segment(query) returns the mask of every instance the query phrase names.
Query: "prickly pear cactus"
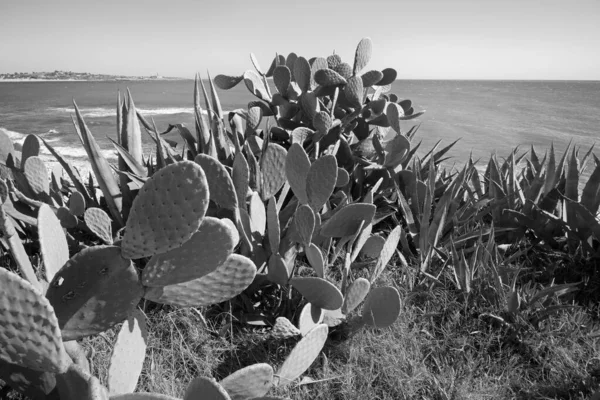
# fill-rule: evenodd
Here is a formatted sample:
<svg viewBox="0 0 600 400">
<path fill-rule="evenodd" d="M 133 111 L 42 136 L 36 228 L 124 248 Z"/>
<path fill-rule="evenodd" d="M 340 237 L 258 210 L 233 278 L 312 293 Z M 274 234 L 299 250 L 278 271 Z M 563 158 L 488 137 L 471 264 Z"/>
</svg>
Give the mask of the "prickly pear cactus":
<svg viewBox="0 0 600 400">
<path fill-rule="evenodd" d="M 44 262 L 44 266 L 47 282 L 51 281 L 55 275 L 69 259 L 69 251 L 67 241 L 61 223 L 52 210 L 48 205 L 42 205 L 38 212 L 38 231 L 42 257 Z"/>
<path fill-rule="evenodd" d="M 326 341 L 328 333 L 328 329 L 327 325 L 321 324 L 313 328 L 294 348 L 284 363 L 275 375 L 278 379 L 278 386 L 282 387 L 291 383 L 308 369 L 321 351 Z"/>
<path fill-rule="evenodd" d="M 239 370 L 228 376 L 219 382 L 233 400 L 241 400 L 255 398 L 263 396 L 269 391 L 273 384 L 273 376 L 274 372 L 272 367 L 264 363 L 251 365 Z"/>
</svg>

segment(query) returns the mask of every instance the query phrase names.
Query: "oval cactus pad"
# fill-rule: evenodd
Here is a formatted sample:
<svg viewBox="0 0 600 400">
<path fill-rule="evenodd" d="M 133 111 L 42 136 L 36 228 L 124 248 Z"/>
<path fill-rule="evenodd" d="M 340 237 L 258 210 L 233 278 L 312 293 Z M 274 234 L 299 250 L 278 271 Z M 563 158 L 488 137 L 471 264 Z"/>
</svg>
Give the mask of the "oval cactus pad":
<svg viewBox="0 0 600 400">
<path fill-rule="evenodd" d="M 126 226 L 126 230 L 122 242 L 122 256 L 129 259 L 136 259 L 166 252 L 178 247 L 190 239 L 198 229 L 207 210 L 209 201 L 209 192 L 208 185 L 204 171 L 198 164 L 190 161 L 180 161 L 161 169 L 146 181 L 133 203 Z"/>
<path fill-rule="evenodd" d="M 63 266 L 69 259 L 69 255 L 68 244 L 60 221 L 50 207 L 44 204 L 40 208 L 38 214 L 38 230 L 41 252 L 44 263 L 46 278 L 48 282 L 52 280 L 54 276 Z"/>
<path fill-rule="evenodd" d="M 153 256 L 143 270 L 142 279 L 143 286 L 156 287 L 166 286 L 193 280 L 211 273 L 224 262 L 233 250 L 235 244 L 231 229 L 228 224 L 219 219 L 205 216 L 199 229 L 189 240 L 179 247 L 162 254 Z"/>
<path fill-rule="evenodd" d="M 273 383 L 273 376 L 274 372 L 272 367 L 265 363 L 261 363 L 248 366 L 235 372 L 222 380 L 220 384 L 228 393 L 232 400 L 240 400 L 264 396 L 269 390 Z"/>
<path fill-rule="evenodd" d="M 84 220 L 89 229 L 106 244 L 112 245 L 112 222 L 109 216 L 102 209 L 94 207 L 90 207 L 85 211 L 84 216 Z"/>
<path fill-rule="evenodd" d="M 224 166 L 217 159 L 205 154 L 198 154 L 194 161 L 201 166 L 204 171 L 206 176 L 210 194 L 210 199 L 214 201 L 218 206 L 228 209 L 235 210 L 238 206 L 238 201 L 234 185 L 231 177 Z"/>
<path fill-rule="evenodd" d="M 362 224 L 370 224 L 375 214 L 376 208 L 374 204 L 360 203 L 353 203 L 345 206 L 334 214 L 332 217 L 323 224 L 320 233 L 326 237 L 341 237 L 354 235 L 361 225 Z"/>
<path fill-rule="evenodd" d="M 110 398 L 110 400 L 180 400 L 180 399 L 166 395 L 153 393 L 130 393 L 126 394 L 112 396 Z"/>
<path fill-rule="evenodd" d="M 200 399 L 221 400 L 231 400 L 228 394 L 225 390 L 214 378 L 199 377 L 192 381 L 186 390 L 183 400 L 196 400 Z"/>
<path fill-rule="evenodd" d="M 315 216 L 313 210 L 307 205 L 303 204 L 297 208 L 294 217 L 294 221 L 297 232 L 301 239 L 304 246 L 308 246 L 310 244 L 315 226 Z"/>
<path fill-rule="evenodd" d="M 324 317 L 325 313 L 322 309 L 312 306 L 311 303 L 307 303 L 302 310 L 299 319 L 298 323 L 298 327 L 302 336 L 306 336 L 314 327 L 323 322 Z"/>
<path fill-rule="evenodd" d="M 327 310 L 334 310 L 341 307 L 343 303 L 343 296 L 337 287 L 330 282 L 322 278 L 314 277 L 297 277 L 290 280 L 290 284 L 297 290 L 315 307 Z"/>
<path fill-rule="evenodd" d="M 157 288 L 148 288 L 144 296 L 146 299 L 160 303 L 182 306 L 183 307 L 195 307 L 215 304 L 233 298 L 247 288 L 252 282 L 256 274 L 256 267 L 252 261 L 246 257 L 232 253 L 227 260 L 211 273 L 198 279 L 174 285 Z"/>
<path fill-rule="evenodd" d="M 337 181 L 338 168 L 336 158 L 332 155 L 325 155 L 316 160 L 311 166 L 307 176 L 306 184 L 306 188 L 309 204 L 314 211 L 319 211 L 327 201 L 333 192 Z"/>
<path fill-rule="evenodd" d="M 67 371 L 70 360 L 64 348 L 57 319 L 50 303 L 28 282 L 3 268 L 0 268 L 0 281 L 2 285 L 0 292 L 0 352 L 0 360 L 34 370 L 61 373 Z"/>
<path fill-rule="evenodd" d="M 45 164 L 41 158 L 37 156 L 33 156 L 26 159 L 24 166 L 24 171 L 26 179 L 34 193 L 37 195 L 41 193 L 49 194 L 49 180 L 48 171 Z"/>
<path fill-rule="evenodd" d="M 114 246 L 94 246 L 83 250 L 70 259 L 54 277 L 48 288 L 46 296 L 54 308 L 65 340 L 74 340 L 104 331 L 126 319 L 133 311 L 143 294 L 143 289 L 136 270 L 130 260 L 124 259 L 121 255 L 121 248 Z"/>
<path fill-rule="evenodd" d="M 311 330 L 294 348 L 279 370 L 276 375 L 279 377 L 279 386 L 284 386 L 291 383 L 309 368 L 321 351 L 327 339 L 328 333 L 328 326 L 324 324 L 320 324 Z"/>
<path fill-rule="evenodd" d="M 379 328 L 385 328 L 391 326 L 397 318 L 400 312 L 401 305 L 400 296 L 396 288 L 390 287 L 379 287 L 371 291 L 366 299 L 362 309 L 362 319 L 367 324 Z"/>
<path fill-rule="evenodd" d="M 342 307 L 342 312 L 345 314 L 352 312 L 365 298 L 368 294 L 371 286 L 369 281 L 365 278 L 359 277 L 351 284 L 347 291 L 344 299 L 344 303 Z"/>
<path fill-rule="evenodd" d="M 278 192 L 286 181 L 285 166 L 287 151 L 282 146 L 273 143 L 269 143 L 262 157 L 261 163 L 262 177 L 262 199 L 267 200 Z"/>
<path fill-rule="evenodd" d="M 291 145 L 286 157 L 285 168 L 286 176 L 293 192 L 301 204 L 305 204 L 308 203 L 308 199 L 306 191 L 306 181 L 311 164 L 308 156 L 302 146 L 297 143 Z"/>
</svg>

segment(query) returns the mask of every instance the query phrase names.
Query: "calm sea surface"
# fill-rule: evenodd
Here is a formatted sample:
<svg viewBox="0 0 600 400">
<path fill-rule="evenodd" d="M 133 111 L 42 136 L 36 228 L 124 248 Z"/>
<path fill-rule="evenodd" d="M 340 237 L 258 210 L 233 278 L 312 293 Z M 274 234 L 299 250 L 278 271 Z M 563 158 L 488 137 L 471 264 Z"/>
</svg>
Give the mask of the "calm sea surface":
<svg viewBox="0 0 600 400">
<path fill-rule="evenodd" d="M 419 120 L 404 122 L 404 130 L 416 123 L 422 123 L 416 139 L 423 140 L 422 150 L 427 150 L 439 139 L 443 145 L 462 138 L 450 154 L 458 165 L 462 165 L 472 151 L 475 158 L 486 159 L 492 151 L 505 158 L 517 144 L 525 151 L 532 145 L 542 153 L 553 141 L 557 150 L 562 152 L 570 140 L 585 151 L 600 138 L 600 82 L 552 81 L 397 81 L 391 90 L 402 99 L 411 99 L 416 110 L 427 110 Z M 153 118 L 160 130 L 166 130 L 168 124 L 182 123 L 194 131 L 193 106 L 193 81 L 130 81 L 126 82 L 54 82 L 0 83 L 0 128 L 18 141 L 22 141 L 26 134 L 39 134 L 46 139 L 61 153 L 79 166 L 85 165 L 86 156 L 72 125 L 73 99 L 77 102 L 91 131 L 110 160 L 116 159 L 112 145 L 105 137 L 116 137 L 116 99 L 118 89 L 122 93 L 129 87 L 138 110 L 149 119 Z M 242 83 L 232 90 L 219 92 L 224 111 L 245 107 L 253 98 Z M 177 132 L 165 137 L 182 142 Z M 149 137 L 145 136 L 146 150 L 151 151 Z"/>
</svg>

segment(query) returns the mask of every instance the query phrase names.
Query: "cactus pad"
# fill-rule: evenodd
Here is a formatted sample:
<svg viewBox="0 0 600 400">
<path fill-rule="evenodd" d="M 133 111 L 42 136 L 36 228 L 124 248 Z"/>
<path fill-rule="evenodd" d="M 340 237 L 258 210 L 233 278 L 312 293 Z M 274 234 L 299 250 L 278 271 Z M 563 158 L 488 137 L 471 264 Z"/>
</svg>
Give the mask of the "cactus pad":
<svg viewBox="0 0 600 400">
<path fill-rule="evenodd" d="M 126 229 L 122 242 L 122 256 L 129 259 L 136 259 L 165 252 L 178 247 L 190 239 L 198 229 L 207 210 L 209 201 L 209 191 L 205 173 L 199 165 L 190 161 L 181 161 L 162 168 L 146 181 L 133 203 L 127 222 Z"/>
<path fill-rule="evenodd" d="M 368 63 L 371 57 L 372 51 L 372 43 L 371 39 L 367 37 L 362 39 L 359 43 L 356 50 L 355 55 L 353 70 L 353 75 L 358 75 L 362 70 Z"/>
<path fill-rule="evenodd" d="M 84 214 L 86 206 L 84 196 L 80 192 L 76 191 L 71 194 L 69 201 L 69 209 L 72 214 L 76 216 L 81 216 Z"/>
<path fill-rule="evenodd" d="M 375 70 L 371 70 L 361 75 L 361 78 L 363 82 L 363 87 L 366 88 L 370 87 L 378 83 L 383 77 L 383 73 L 379 71 Z"/>
<path fill-rule="evenodd" d="M 232 400 L 241 400 L 250 398 L 254 399 L 265 395 L 269 390 L 273 383 L 273 377 L 274 373 L 273 369 L 270 365 L 263 363 L 248 366 L 235 372 L 222 380 L 220 384 L 228 393 Z"/>
<path fill-rule="evenodd" d="M 371 284 L 375 281 L 391 259 L 395 252 L 399 242 L 403 227 L 399 225 L 390 232 L 390 233 L 383 246 L 378 260 L 370 280 Z"/>
<path fill-rule="evenodd" d="M 242 209 L 246 210 L 246 200 L 248 192 L 249 186 L 249 168 L 247 160 L 241 152 L 237 152 L 235 156 L 233 165 L 232 174 L 232 181 L 233 181 L 238 201 L 238 207 Z"/>
<path fill-rule="evenodd" d="M 56 373 L 62 373 L 67 370 L 70 360 L 64 348 L 58 322 L 51 304 L 30 283 L 3 268 L 0 268 L 0 281 L 2 285 L 0 292 L 0 337 L 0 360 L 34 370 Z"/>
<path fill-rule="evenodd" d="M 130 394 L 125 394 L 113 396 L 110 397 L 110 400 L 180 400 L 180 399 L 166 395 L 153 393 L 128 393 Z"/>
<path fill-rule="evenodd" d="M 228 90 L 234 87 L 241 82 L 245 78 L 242 76 L 231 76 L 219 74 L 213 80 L 213 81 L 217 87 L 223 90 Z"/>
<path fill-rule="evenodd" d="M 142 296 L 143 290 L 136 270 L 130 260 L 124 259 L 121 255 L 121 248 L 114 246 L 97 246 L 84 249 L 73 257 L 57 272 L 49 286 L 46 296 L 54 308 L 65 340 L 74 340 L 104 331 L 116 324 L 122 322 L 132 312 Z"/>
<path fill-rule="evenodd" d="M 277 317 L 275 324 L 272 329 L 271 334 L 274 338 L 279 339 L 287 339 L 295 336 L 299 336 L 301 333 L 287 318 L 283 317 Z"/>
<path fill-rule="evenodd" d="M 332 155 L 325 155 L 316 160 L 311 166 L 307 176 L 306 185 L 306 190 L 310 206 L 316 211 L 319 211 L 327 201 L 333 192 L 337 179 L 338 168 L 336 158 Z"/>
<path fill-rule="evenodd" d="M 294 143 L 290 147 L 286 157 L 285 168 L 286 176 L 293 192 L 301 204 L 308 204 L 308 198 L 306 190 L 306 181 L 311 164 L 307 154 L 301 145 Z"/>
<path fill-rule="evenodd" d="M 214 271 L 198 279 L 174 285 L 154 288 L 148 288 L 144 296 L 146 299 L 160 303 L 178 305 L 183 307 L 200 306 L 215 304 L 233 298 L 247 288 L 252 282 L 256 274 L 256 267 L 250 259 L 240 255 L 232 254 Z"/>
<path fill-rule="evenodd" d="M 112 244 L 112 222 L 109 216 L 103 210 L 99 208 L 91 207 L 86 210 L 84 214 L 84 220 L 88 228 L 98 237 L 106 244 Z"/>
<path fill-rule="evenodd" d="M 228 226 L 219 219 L 205 216 L 199 229 L 189 240 L 179 247 L 162 254 L 154 255 L 143 270 L 142 279 L 143 286 L 158 287 L 172 285 L 200 278 L 216 270 L 227 258 L 234 249 L 234 239 Z"/>
<path fill-rule="evenodd" d="M 396 70 L 392 68 L 387 68 L 381 71 L 383 75 L 382 79 L 378 82 L 377 81 L 377 86 L 381 86 L 379 87 L 390 85 L 396 80 L 397 74 Z"/>
<path fill-rule="evenodd" d="M 249 202 L 249 208 L 250 226 L 251 232 L 257 233 L 262 237 L 265 235 L 267 219 L 265 207 L 259 195 L 254 191 Z"/>
<path fill-rule="evenodd" d="M 323 224 L 320 233 L 326 237 L 341 237 L 354 235 L 361 225 L 362 224 L 370 224 L 375 214 L 376 208 L 373 204 L 359 203 L 353 203 L 345 206 L 334 214 L 332 217 Z"/>
<path fill-rule="evenodd" d="M 320 353 L 327 339 L 328 333 L 328 327 L 324 324 L 320 324 L 312 329 L 294 348 L 277 373 L 279 380 L 278 386 L 282 387 L 291 383 L 308 369 Z"/>
<path fill-rule="evenodd" d="M 7 200 L 9 192 L 6 183 L 2 180 L 0 178 L 0 205 L 5 204 L 3 203 Z"/>
<path fill-rule="evenodd" d="M 76 227 L 78 225 L 78 221 L 77 217 L 70 212 L 68 208 L 64 207 L 59 207 L 56 212 L 56 216 L 59 220 L 62 227 L 68 229 Z"/>
<path fill-rule="evenodd" d="M 323 256 L 319 248 L 314 243 L 310 243 L 305 249 L 306 255 L 310 264 L 315 271 L 318 277 L 323 278 L 324 276 L 325 268 Z"/>
<path fill-rule="evenodd" d="M 44 263 L 45 274 L 48 282 L 52 280 L 54 276 L 63 266 L 69 260 L 69 253 L 67 241 L 60 222 L 50 207 L 44 204 L 40 208 L 38 214 L 38 230 L 41 252 Z"/>
<path fill-rule="evenodd" d="M 296 81 L 302 92 L 306 92 L 310 90 L 311 86 L 310 87 L 311 69 L 309 62 L 303 57 L 298 57 L 294 64 L 294 77 Z"/>
<path fill-rule="evenodd" d="M 385 328 L 391 326 L 395 321 L 399 315 L 401 306 L 400 296 L 396 288 L 390 287 L 380 287 L 372 290 L 365 301 L 362 310 L 362 320 L 367 324 L 379 328 Z"/>
<path fill-rule="evenodd" d="M 297 208 L 294 219 L 296 230 L 300 237 L 304 246 L 308 246 L 310 244 L 313 233 L 315 226 L 315 216 L 313 210 L 309 206 L 304 204 Z"/>
<path fill-rule="evenodd" d="M 298 325 L 301 335 L 304 336 L 309 332 L 317 325 L 323 322 L 325 311 L 317 307 L 312 307 L 311 303 L 307 303 L 302 310 L 299 318 Z"/>
<path fill-rule="evenodd" d="M 344 88 L 344 93 L 347 100 L 352 107 L 360 108 L 362 104 L 362 98 L 364 90 L 363 85 L 362 78 L 355 76 L 353 76 L 348 79 L 348 83 Z"/>
<path fill-rule="evenodd" d="M 315 307 L 327 310 L 334 310 L 341 307 L 343 303 L 343 296 L 337 287 L 330 282 L 322 278 L 314 277 L 295 277 L 290 280 L 290 284 L 297 290 Z"/>
<path fill-rule="evenodd" d="M 276 202 L 276 198 L 272 198 L 268 201 L 267 206 L 266 214 L 267 220 L 267 229 L 270 248 L 272 253 L 278 253 L 280 244 L 280 234 L 281 236 L 280 228 L 279 219 Z"/>
<path fill-rule="evenodd" d="M 337 178 L 335 186 L 338 187 L 342 187 L 348 184 L 349 182 L 349 175 L 347 171 L 343 168 L 338 168 L 338 171 Z"/>
<path fill-rule="evenodd" d="M 384 245 L 387 240 L 381 236 L 377 235 L 373 235 L 368 238 L 365 243 L 360 252 L 360 254 L 370 258 L 375 258 L 379 257 L 382 251 Z"/>
<path fill-rule="evenodd" d="M 25 162 L 24 169 L 25 176 L 29 185 L 35 194 L 38 195 L 42 193 L 49 194 L 49 182 L 48 171 L 45 164 L 41 158 L 36 156 L 33 156 L 28 158 Z"/>
<path fill-rule="evenodd" d="M 360 277 L 355 280 L 350 286 L 347 291 L 344 299 L 344 303 L 342 307 L 342 311 L 344 314 L 348 314 L 354 310 L 365 298 L 368 294 L 370 289 L 370 283 L 367 279 Z"/>
<path fill-rule="evenodd" d="M 267 275 L 269 280 L 282 286 L 287 285 L 289 278 L 289 273 L 282 257 L 278 254 L 272 254 L 269 259 L 268 264 L 268 271 Z"/>
<path fill-rule="evenodd" d="M 315 72 L 314 77 L 315 82 L 320 85 L 325 87 L 330 86 L 344 85 L 348 83 L 345 78 L 335 71 L 331 69 L 322 69 Z"/>
<path fill-rule="evenodd" d="M 278 192 L 285 182 L 285 164 L 287 153 L 283 147 L 277 144 L 269 143 L 262 157 L 261 163 L 262 177 L 262 199 L 267 200 Z"/>
<path fill-rule="evenodd" d="M 54 374 L 46 372 L 37 371 L 19 366 L 14 364 L 10 364 L 0 361 L 0 380 L 4 381 L 8 386 L 22 394 L 28 398 L 35 399 L 47 399 L 47 395 L 55 389 L 56 381 Z"/>
<path fill-rule="evenodd" d="M 148 336 L 146 325 L 146 317 L 142 312 L 136 309 L 128 319 L 123 324 L 120 330 L 115 344 L 113 348 L 108 374 L 108 386 L 111 395 L 134 392 L 143 366 L 147 344 Z"/>
<path fill-rule="evenodd" d="M 234 246 L 234 247 L 239 243 L 240 239 L 239 231 L 238 230 L 234 222 L 231 220 L 227 218 L 222 218 L 221 221 L 224 225 L 225 224 L 230 231 L 232 238 Z"/>
<path fill-rule="evenodd" d="M 287 96 L 287 92 L 291 81 L 291 73 L 290 69 L 286 66 L 276 66 L 273 72 L 273 81 L 279 93 L 283 96 Z"/>
<path fill-rule="evenodd" d="M 200 399 L 221 400 L 230 400 L 231 398 L 223 387 L 213 378 L 199 377 L 190 383 L 185 393 L 183 400 L 196 400 Z"/>
<path fill-rule="evenodd" d="M 40 150 L 40 146 L 39 139 L 34 134 L 28 134 L 23 143 L 21 159 L 21 164 L 23 168 L 27 160 L 30 157 L 39 156 Z"/>
<path fill-rule="evenodd" d="M 6 162 L 10 155 L 14 155 L 14 151 L 15 152 L 13 143 L 10 137 L 2 130 L 0 130 L 0 164 L 6 165 Z"/>
<path fill-rule="evenodd" d="M 194 161 L 201 166 L 205 173 L 210 193 L 210 199 L 214 201 L 219 206 L 227 209 L 234 210 L 238 208 L 238 202 L 233 182 L 226 168 L 216 159 L 205 154 L 198 154 Z"/>
</svg>

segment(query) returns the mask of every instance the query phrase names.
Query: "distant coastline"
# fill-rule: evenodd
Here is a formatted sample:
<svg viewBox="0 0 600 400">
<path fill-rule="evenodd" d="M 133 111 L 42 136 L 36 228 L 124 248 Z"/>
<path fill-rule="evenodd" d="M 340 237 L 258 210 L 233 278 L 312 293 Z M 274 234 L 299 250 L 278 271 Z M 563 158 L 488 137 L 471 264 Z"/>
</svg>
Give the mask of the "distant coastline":
<svg viewBox="0 0 600 400">
<path fill-rule="evenodd" d="M 80 81 L 85 82 L 94 81 L 99 82 L 132 81 L 158 81 L 171 80 L 175 81 L 182 80 L 186 80 L 185 78 L 173 77 L 164 77 L 159 75 L 147 76 L 128 76 L 85 73 L 81 73 L 69 71 L 54 71 L 52 72 L 11 73 L 4 74 L 0 74 L 0 82 L 75 82 Z"/>
</svg>

